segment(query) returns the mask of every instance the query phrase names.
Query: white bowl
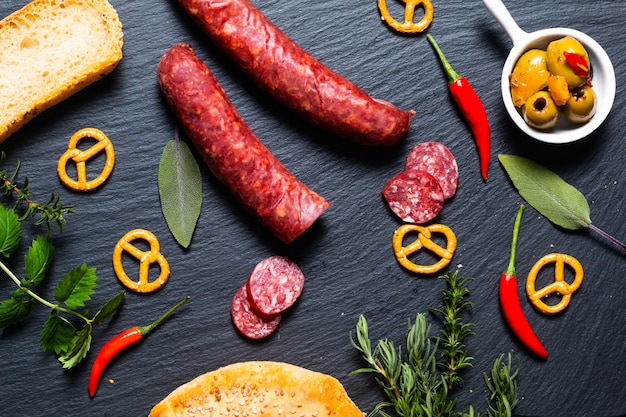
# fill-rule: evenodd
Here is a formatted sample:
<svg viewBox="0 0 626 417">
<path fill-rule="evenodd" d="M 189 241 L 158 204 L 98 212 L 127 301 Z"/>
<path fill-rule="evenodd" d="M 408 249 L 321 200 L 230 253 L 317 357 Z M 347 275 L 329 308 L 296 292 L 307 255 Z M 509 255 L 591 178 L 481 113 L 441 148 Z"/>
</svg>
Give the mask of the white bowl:
<svg viewBox="0 0 626 417">
<path fill-rule="evenodd" d="M 567 28 L 554 28 L 541 30 L 530 33 L 523 31 L 515 22 L 504 5 L 500 0 L 482 0 L 485 6 L 507 33 L 513 42 L 513 46 L 504 64 L 501 79 L 501 91 L 504 104 L 509 115 L 518 128 L 531 137 L 542 142 L 557 144 L 570 143 L 585 138 L 598 128 L 604 121 L 610 112 L 614 101 L 616 90 L 616 82 L 614 69 L 611 61 L 606 52 L 594 39 L 579 31 Z M 545 49 L 548 43 L 565 36 L 571 36 L 581 42 L 587 51 L 590 60 L 593 90 L 596 95 L 597 107 L 596 113 L 589 122 L 581 124 L 570 123 L 563 116 L 555 127 L 547 131 L 538 130 L 526 124 L 520 112 L 513 103 L 510 88 L 510 77 L 516 62 L 525 51 L 534 48 Z"/>
</svg>

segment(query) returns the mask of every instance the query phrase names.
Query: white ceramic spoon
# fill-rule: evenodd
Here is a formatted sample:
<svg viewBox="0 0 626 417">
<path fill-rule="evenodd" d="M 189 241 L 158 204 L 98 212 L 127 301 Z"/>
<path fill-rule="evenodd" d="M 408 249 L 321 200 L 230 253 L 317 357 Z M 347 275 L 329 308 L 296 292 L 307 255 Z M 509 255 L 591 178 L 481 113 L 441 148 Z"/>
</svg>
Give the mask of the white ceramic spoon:
<svg viewBox="0 0 626 417">
<path fill-rule="evenodd" d="M 615 98 L 616 84 L 614 68 L 605 50 L 593 39 L 584 33 L 573 29 L 565 28 L 550 28 L 528 33 L 524 31 L 518 26 L 501 0 L 482 0 L 487 9 L 512 40 L 513 46 L 504 64 L 501 79 L 501 93 L 506 110 L 516 125 L 529 136 L 543 142 L 558 144 L 570 143 L 588 136 L 602 124 L 610 112 Z M 533 48 L 545 49 L 548 43 L 566 36 L 571 36 L 581 42 L 587 51 L 592 69 L 592 83 L 597 102 L 597 112 L 589 122 L 582 124 L 575 124 L 568 122 L 563 116 L 556 127 L 549 131 L 541 131 L 528 126 L 512 101 L 510 90 L 510 76 L 517 61 L 524 52 Z"/>
</svg>

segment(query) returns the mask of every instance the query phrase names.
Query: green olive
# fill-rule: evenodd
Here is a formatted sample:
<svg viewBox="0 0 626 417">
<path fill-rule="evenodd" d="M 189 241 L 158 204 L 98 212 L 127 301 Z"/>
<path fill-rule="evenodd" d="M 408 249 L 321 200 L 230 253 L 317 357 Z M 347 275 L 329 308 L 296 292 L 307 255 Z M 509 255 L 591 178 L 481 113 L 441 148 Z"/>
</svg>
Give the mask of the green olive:
<svg viewBox="0 0 626 417">
<path fill-rule="evenodd" d="M 550 95 L 547 91 L 539 91 L 533 95 L 527 100 L 522 109 L 522 114 L 525 121 L 529 126 L 542 130 L 548 130 L 555 126 L 559 118 L 559 110 Z"/>
<path fill-rule="evenodd" d="M 570 121 L 574 123 L 584 123 L 589 121 L 595 114 L 597 106 L 596 96 L 592 88 L 587 85 L 573 91 L 569 99 L 563 108 L 564 116 Z"/>
<path fill-rule="evenodd" d="M 547 54 L 547 65 L 551 74 L 556 75 L 561 75 L 565 78 L 570 89 L 582 86 L 589 80 L 590 68 L 589 57 L 583 45 L 577 40 L 569 35 L 558 40 L 553 41 L 548 44 L 546 52 Z M 565 56 L 568 54 L 576 55 L 573 60 L 580 61 L 578 64 L 574 64 L 572 59 L 568 60 Z"/>
<path fill-rule="evenodd" d="M 538 49 L 532 49 L 525 52 L 517 61 L 510 78 L 511 93 L 513 101 L 516 107 L 522 106 L 529 97 L 538 91 L 544 89 L 547 85 L 550 74 L 547 67 L 546 52 Z"/>
</svg>

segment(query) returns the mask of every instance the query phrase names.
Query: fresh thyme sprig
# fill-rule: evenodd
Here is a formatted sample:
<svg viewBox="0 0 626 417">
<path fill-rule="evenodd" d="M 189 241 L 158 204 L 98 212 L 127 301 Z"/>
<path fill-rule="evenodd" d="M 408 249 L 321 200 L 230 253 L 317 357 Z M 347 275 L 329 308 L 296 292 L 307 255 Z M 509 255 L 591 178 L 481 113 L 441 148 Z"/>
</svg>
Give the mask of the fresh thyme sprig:
<svg viewBox="0 0 626 417">
<path fill-rule="evenodd" d="M 20 218 L 20 222 L 30 216 L 34 217 L 37 215 L 41 216 L 35 222 L 36 225 L 45 224 L 49 234 L 51 223 L 56 223 L 61 231 L 66 224 L 65 215 L 73 213 L 73 205 L 63 205 L 60 201 L 60 196 L 53 192 L 46 203 L 39 203 L 32 200 L 32 193 L 29 189 L 28 177 L 24 177 L 22 185 L 18 185 L 16 179 L 20 166 L 20 161 L 18 160 L 15 168 L 11 174 L 5 169 L 0 169 L 0 185 L 3 190 L 5 195 L 14 195 L 15 199 L 14 208 L 16 210 L 25 204 L 26 208 Z M 5 152 L 0 152 L 0 167 L 4 162 L 6 156 Z"/>
<path fill-rule="evenodd" d="M 463 322 L 460 315 L 473 305 L 468 301 L 469 291 L 466 285 L 472 278 L 461 278 L 458 271 L 441 277 L 447 281 L 447 288 L 442 291 L 443 299 L 441 307 L 433 310 L 442 317 L 442 329 L 439 336 L 431 336 L 431 327 L 424 313 L 417 314 L 414 324 L 409 321 L 405 342 L 406 353 L 387 339 L 379 340 L 373 350 L 367 322 L 363 314 L 359 317 L 356 327 L 356 340 L 350 333 L 350 343 L 360 352 L 368 367 L 357 369 L 352 374 L 375 373 L 377 381 L 388 398 L 376 405 L 368 416 L 379 414 L 384 417 L 391 417 L 386 410 L 392 408 L 399 417 L 479 417 L 472 406 L 465 412 L 455 410 L 457 400 L 449 396 L 454 384 L 462 382 L 459 371 L 471 367 L 472 358 L 468 353 L 463 339 L 472 334 L 473 324 Z M 486 400 L 488 407 L 487 412 L 490 417 L 510 417 L 518 401 L 516 380 L 519 370 L 519 365 L 514 369 L 510 353 L 506 364 L 502 355 L 493 362 L 490 376 L 484 373 L 484 380 L 492 396 Z M 438 357 L 443 357 L 443 361 L 438 361 Z"/>
</svg>

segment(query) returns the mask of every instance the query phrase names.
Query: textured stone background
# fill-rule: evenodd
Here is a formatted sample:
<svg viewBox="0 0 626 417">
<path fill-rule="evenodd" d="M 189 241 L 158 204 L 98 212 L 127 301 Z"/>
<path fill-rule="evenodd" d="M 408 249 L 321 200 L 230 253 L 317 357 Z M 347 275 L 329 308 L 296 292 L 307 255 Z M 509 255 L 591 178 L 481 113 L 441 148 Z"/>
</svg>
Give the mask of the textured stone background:
<svg viewBox="0 0 626 417">
<path fill-rule="evenodd" d="M 202 373 L 233 362 L 254 359 L 286 361 L 336 376 L 362 410 L 369 412 L 383 396 L 370 375 L 348 375 L 363 364 L 347 338 L 361 313 L 368 318 L 372 338 L 389 338 L 401 344 L 408 319 L 439 305 L 443 282 L 433 277 L 416 277 L 399 268 L 391 252 L 391 233 L 401 224 L 386 207 L 379 191 L 387 179 L 401 170 L 409 148 L 424 140 L 443 141 L 456 156 L 460 170 L 459 190 L 437 219 L 455 230 L 459 244 L 451 269 L 462 264 L 464 274 L 475 278 L 471 285 L 474 308 L 469 319 L 476 323 L 476 335 L 467 341 L 476 366 L 465 374 L 465 384 L 456 394 L 463 410 L 470 404 L 483 413 L 486 391 L 481 377 L 498 354 L 511 351 L 521 362 L 517 416 L 617 416 L 626 414 L 624 399 L 626 380 L 624 270 L 626 255 L 589 232 L 568 232 L 554 226 L 530 207 L 526 210 L 520 238 L 517 269 L 521 282 L 537 258 L 554 251 L 575 255 L 585 267 L 586 279 L 565 313 L 552 318 L 539 314 L 522 298 L 524 311 L 551 355 L 545 363 L 534 358 L 514 338 L 503 321 L 497 300 L 497 279 L 507 264 L 512 224 L 521 199 L 496 159 L 498 153 L 523 155 L 544 164 L 580 190 L 589 200 L 593 223 L 622 240 L 626 239 L 624 168 L 626 145 L 623 136 L 626 41 L 623 2 L 612 0 L 582 1 L 506 2 L 522 29 L 532 31 L 552 26 L 572 27 L 589 34 L 607 49 L 616 69 L 618 89 L 613 111 L 599 132 L 574 146 L 549 146 L 535 143 L 517 131 L 503 109 L 499 88 L 500 71 L 512 42 L 478 0 L 434 0 L 435 18 L 430 30 L 457 71 L 469 78 L 484 102 L 492 125 L 492 163 L 488 182 L 481 180 L 472 136 L 447 91 L 445 74 L 424 35 L 398 36 L 381 23 L 375 1 L 341 1 L 255 0 L 256 4 L 282 29 L 320 60 L 373 95 L 418 112 L 408 135 L 395 147 L 372 150 L 348 143 L 297 120 L 252 85 L 194 26 L 174 0 L 147 2 L 113 0 L 125 28 L 124 58 L 113 74 L 35 119 L 1 146 L 8 154 L 7 167 L 18 158 L 36 196 L 45 200 L 51 191 L 60 193 L 63 202 L 77 206 L 63 234 L 53 233 L 57 257 L 42 293 L 50 298 L 53 286 L 64 273 L 84 262 L 97 268 L 100 278 L 92 309 L 121 289 L 112 271 L 111 255 L 115 242 L 131 228 L 146 228 L 156 233 L 173 272 L 165 289 L 152 295 L 128 294 L 123 310 L 110 322 L 95 329 L 92 352 L 79 368 L 65 372 L 51 354 L 42 353 L 37 343 L 47 311 L 39 306 L 25 325 L 0 332 L 0 402 L 3 416 L 141 416 L 174 388 Z M 280 243 L 248 216 L 203 165 L 203 211 L 190 248 L 183 251 L 170 235 L 160 210 L 156 172 L 164 144 L 174 136 L 175 123 L 162 99 L 155 80 L 155 68 L 162 53 L 176 42 L 190 42 L 215 74 L 252 129 L 289 169 L 333 204 L 312 230 L 288 247 Z M 275 253 L 293 257 L 309 279 L 298 305 L 286 315 L 277 334 L 256 344 L 238 337 L 228 317 L 231 297 L 257 262 Z M 104 187 L 88 195 L 69 192 L 57 181 L 56 164 L 74 131 L 90 125 L 104 130 L 116 146 L 116 169 Z M 88 371 L 96 352 L 107 339 L 130 326 L 147 324 L 187 293 L 192 300 L 139 345 L 121 354 L 106 370 L 94 401 L 87 396 Z M 26 4 L 25 0 L 0 2 L 2 17 Z M 10 280 L 0 278 L 0 295 L 7 296 L 13 289 Z"/>
</svg>

